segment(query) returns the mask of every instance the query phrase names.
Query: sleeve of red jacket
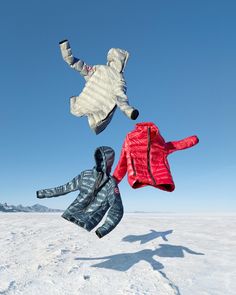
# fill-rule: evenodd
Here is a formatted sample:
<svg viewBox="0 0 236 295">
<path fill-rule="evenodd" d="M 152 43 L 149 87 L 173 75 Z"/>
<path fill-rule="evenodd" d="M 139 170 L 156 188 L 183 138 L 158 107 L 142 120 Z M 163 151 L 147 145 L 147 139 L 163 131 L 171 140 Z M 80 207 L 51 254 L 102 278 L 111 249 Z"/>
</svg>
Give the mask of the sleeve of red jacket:
<svg viewBox="0 0 236 295">
<path fill-rule="evenodd" d="M 166 148 L 169 154 L 176 151 L 186 149 L 191 147 L 195 145 L 199 142 L 199 140 L 197 136 L 191 136 L 182 140 L 176 141 L 167 142 L 166 144 Z"/>
<path fill-rule="evenodd" d="M 118 163 L 113 174 L 113 177 L 116 181 L 118 183 L 122 180 L 125 175 L 127 171 L 127 167 L 126 150 L 126 143 L 125 141 L 122 147 L 121 154 L 121 155 Z"/>
</svg>

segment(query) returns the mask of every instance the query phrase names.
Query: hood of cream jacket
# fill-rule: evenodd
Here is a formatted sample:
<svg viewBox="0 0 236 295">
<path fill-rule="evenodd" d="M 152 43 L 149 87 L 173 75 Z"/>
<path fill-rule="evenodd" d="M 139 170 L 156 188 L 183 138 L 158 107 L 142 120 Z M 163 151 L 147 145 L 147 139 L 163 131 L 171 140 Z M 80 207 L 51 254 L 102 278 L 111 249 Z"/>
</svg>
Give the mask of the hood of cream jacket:
<svg viewBox="0 0 236 295">
<path fill-rule="evenodd" d="M 122 49 L 116 48 L 112 48 L 108 51 L 107 58 L 107 65 L 113 68 L 118 72 L 124 72 L 125 67 L 127 63 L 129 56 L 129 55 L 128 51 Z"/>
</svg>

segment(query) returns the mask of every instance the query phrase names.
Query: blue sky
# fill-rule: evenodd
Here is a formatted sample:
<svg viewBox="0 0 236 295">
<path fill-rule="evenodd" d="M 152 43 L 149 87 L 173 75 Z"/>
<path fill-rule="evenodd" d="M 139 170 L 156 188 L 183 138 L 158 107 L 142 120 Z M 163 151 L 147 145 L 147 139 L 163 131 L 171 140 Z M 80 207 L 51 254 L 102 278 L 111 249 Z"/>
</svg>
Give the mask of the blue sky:
<svg viewBox="0 0 236 295">
<path fill-rule="evenodd" d="M 58 1 L 34 0 L 14 1 L 10 0 L 1 4 L 0 17 L 0 34 L 1 38 L 0 57 L 1 92 L 0 125 L 0 202 L 28 205 L 39 203 L 55 208 L 66 208 L 78 194 L 74 193 L 62 197 L 48 200 L 36 200 L 35 190 L 64 184 L 85 169 L 90 168 L 94 165 L 93 154 L 96 147 L 106 145 L 113 147 L 116 152 L 116 165 L 122 144 L 127 133 L 133 129 L 135 122 L 130 120 L 118 110 L 108 128 L 101 134 L 97 136 L 89 129 L 87 119 L 72 116 L 69 111 L 69 97 L 80 93 L 85 82 L 79 74 L 68 67 L 61 57 L 58 42 L 66 38 L 70 41 L 74 55 L 92 64 L 105 64 L 107 51 L 112 47 L 124 48 L 130 52 L 130 56 L 125 73 L 130 104 L 138 108 L 140 112 L 137 122 L 152 121 L 159 127 L 163 136 L 167 141 L 180 139 L 195 134 L 200 138 L 200 143 L 193 148 L 175 153 L 168 157 L 176 187 L 174 193 L 167 193 L 151 187 L 147 187 L 136 190 L 130 188 L 125 177 L 120 185 L 120 189 L 126 211 L 134 210 L 190 212 L 221 211 L 235 211 L 236 197 L 234 186 L 236 175 L 235 139 L 236 41 L 235 30 L 236 24 L 235 13 L 236 1 L 206 0 L 191 1 L 185 0 L 171 1 L 115 1 L 111 0 L 91 1 Z"/>
</svg>

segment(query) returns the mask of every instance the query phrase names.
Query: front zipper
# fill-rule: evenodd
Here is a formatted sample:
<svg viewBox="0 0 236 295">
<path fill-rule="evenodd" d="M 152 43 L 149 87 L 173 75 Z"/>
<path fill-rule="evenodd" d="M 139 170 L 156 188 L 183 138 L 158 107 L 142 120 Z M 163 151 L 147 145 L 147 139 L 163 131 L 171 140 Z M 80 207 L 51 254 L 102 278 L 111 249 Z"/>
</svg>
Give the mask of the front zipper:
<svg viewBox="0 0 236 295">
<path fill-rule="evenodd" d="M 151 171 L 150 162 L 150 148 L 151 144 L 150 135 L 150 127 L 148 127 L 148 140 L 147 155 L 147 161 L 148 171 L 152 179 L 154 185 L 156 185 L 156 182 L 153 175 Z"/>
</svg>

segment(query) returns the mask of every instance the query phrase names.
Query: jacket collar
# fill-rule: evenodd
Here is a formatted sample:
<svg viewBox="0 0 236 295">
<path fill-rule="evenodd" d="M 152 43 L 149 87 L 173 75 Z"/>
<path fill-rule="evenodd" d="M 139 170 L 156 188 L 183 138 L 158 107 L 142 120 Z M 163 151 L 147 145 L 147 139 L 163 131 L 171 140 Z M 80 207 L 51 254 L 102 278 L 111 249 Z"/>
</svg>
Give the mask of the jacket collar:
<svg viewBox="0 0 236 295">
<path fill-rule="evenodd" d="M 157 141 L 160 146 L 164 146 L 165 145 L 165 141 L 160 132 L 159 128 L 152 122 L 140 122 L 142 123 L 138 123 L 134 126 L 136 126 L 135 130 L 140 131 L 140 132 L 145 131 L 146 133 L 146 130 L 150 129 L 150 134 L 151 138 L 156 138 Z"/>
<path fill-rule="evenodd" d="M 142 122 L 138 123 L 134 126 L 136 126 L 136 129 L 147 129 L 148 127 L 158 132 L 159 132 L 159 130 L 157 126 L 152 122 Z"/>
</svg>

